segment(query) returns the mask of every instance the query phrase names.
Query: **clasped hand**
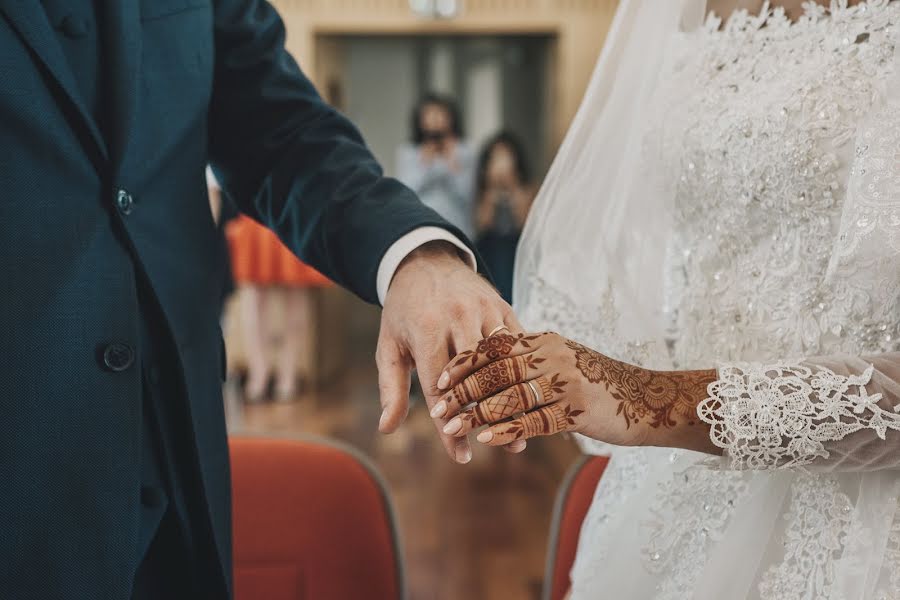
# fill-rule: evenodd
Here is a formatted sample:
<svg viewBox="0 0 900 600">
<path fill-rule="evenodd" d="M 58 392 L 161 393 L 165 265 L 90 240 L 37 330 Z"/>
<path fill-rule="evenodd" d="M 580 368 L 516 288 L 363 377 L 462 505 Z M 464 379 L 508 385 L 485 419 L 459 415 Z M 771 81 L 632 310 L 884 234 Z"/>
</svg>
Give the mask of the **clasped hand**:
<svg viewBox="0 0 900 600">
<path fill-rule="evenodd" d="M 472 456 L 466 437 L 476 429 L 486 427 L 475 437 L 479 442 L 517 452 L 523 450 L 527 438 L 569 431 L 617 445 L 656 445 L 714 452 L 706 427 L 697 416 L 697 405 L 707 397 L 707 387 L 716 377 L 716 371 L 655 371 L 616 360 L 554 333 L 525 334 L 508 305 L 450 249 L 438 244 L 420 249 L 398 269 L 385 304 L 377 355 L 383 412 L 380 428 L 385 434 L 395 430 L 406 416 L 411 368 L 417 368 L 427 404 L 448 454 L 458 462 L 467 463 Z"/>
<path fill-rule="evenodd" d="M 594 438 L 621 445 L 640 444 L 646 432 L 636 404 L 615 402 L 613 395 L 620 397 L 619 386 L 610 385 L 621 382 L 625 389 L 638 389 L 639 369 L 607 357 L 554 333 L 528 334 L 503 333 L 480 340 L 473 348 L 465 350 L 452 359 L 445 369 L 437 386 L 446 391 L 431 412 L 432 417 L 449 419 L 443 429 L 444 434 L 462 437 L 483 426 L 487 426 L 475 439 L 489 445 L 501 445 L 534 437 L 568 431 L 579 432 Z"/>
<path fill-rule="evenodd" d="M 479 427 L 487 426 L 475 439 L 489 445 L 502 445 L 534 437 L 568 431 L 581 433 L 597 440 L 618 445 L 659 445 L 705 449 L 702 430 L 699 437 L 694 434 L 697 402 L 706 397 L 706 387 L 715 372 L 670 372 L 650 370 L 613 359 L 555 333 L 523 334 L 503 333 L 483 339 L 473 347 L 458 354 L 446 367 L 438 383 L 444 394 L 434 406 L 431 415 L 445 420 L 444 434 L 463 437 Z"/>
</svg>

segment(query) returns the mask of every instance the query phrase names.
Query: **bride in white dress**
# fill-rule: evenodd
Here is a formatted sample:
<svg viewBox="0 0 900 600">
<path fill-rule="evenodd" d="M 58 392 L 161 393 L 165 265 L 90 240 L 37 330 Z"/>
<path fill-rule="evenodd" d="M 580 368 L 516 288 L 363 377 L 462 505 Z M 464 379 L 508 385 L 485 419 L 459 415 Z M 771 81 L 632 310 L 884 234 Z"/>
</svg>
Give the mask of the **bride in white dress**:
<svg viewBox="0 0 900 600">
<path fill-rule="evenodd" d="M 519 249 L 516 306 L 526 329 L 558 334 L 499 333 L 450 362 L 446 415 L 459 436 L 491 422 L 477 439 L 492 445 L 563 430 L 577 431 L 587 450 L 612 456 L 582 530 L 571 583 L 573 599 L 900 599 L 900 116 L 900 1 L 756 2 L 685 0 L 623 0 L 585 100 L 537 201 Z"/>
</svg>

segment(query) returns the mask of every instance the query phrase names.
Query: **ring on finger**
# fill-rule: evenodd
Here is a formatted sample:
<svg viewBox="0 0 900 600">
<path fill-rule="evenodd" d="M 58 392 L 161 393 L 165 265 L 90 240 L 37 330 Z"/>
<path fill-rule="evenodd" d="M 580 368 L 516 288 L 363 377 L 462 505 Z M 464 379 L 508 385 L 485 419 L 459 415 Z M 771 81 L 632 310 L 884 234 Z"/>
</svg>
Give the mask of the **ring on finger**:
<svg viewBox="0 0 900 600">
<path fill-rule="evenodd" d="M 492 337 L 498 333 L 502 331 L 509 331 L 508 327 L 505 325 L 500 325 L 496 327 L 488 334 L 487 338 L 488 337 Z"/>
<path fill-rule="evenodd" d="M 526 382 L 531 390 L 534 397 L 535 405 L 536 406 L 540 405 L 542 400 L 542 396 L 535 384 L 533 380 L 530 380 Z"/>
</svg>

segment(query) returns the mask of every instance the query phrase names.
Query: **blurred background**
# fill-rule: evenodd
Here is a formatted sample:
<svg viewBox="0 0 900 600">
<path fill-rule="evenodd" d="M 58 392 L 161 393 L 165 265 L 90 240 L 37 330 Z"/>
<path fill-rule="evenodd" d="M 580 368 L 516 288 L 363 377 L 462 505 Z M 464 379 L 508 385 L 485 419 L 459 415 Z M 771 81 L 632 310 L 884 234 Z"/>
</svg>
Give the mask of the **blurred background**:
<svg viewBox="0 0 900 600">
<path fill-rule="evenodd" d="M 475 239 L 508 300 L 516 241 L 532 200 L 581 99 L 615 9 L 616 0 L 274 0 L 287 26 L 289 48 L 325 98 L 356 123 L 388 174 L 412 186 L 424 200 Z M 553 501 L 565 471 L 579 456 L 573 441 L 562 437 L 532 441 L 524 455 L 514 456 L 477 447 L 472 463 L 462 467 L 447 460 L 419 394 L 415 393 L 408 424 L 391 437 L 375 432 L 380 411 L 374 356 L 380 314 L 289 255 L 270 234 L 221 203 L 214 180 L 210 180 L 211 200 L 231 252 L 233 283 L 224 301 L 223 322 L 229 359 L 226 398 L 229 431 L 235 434 L 329 437 L 353 445 L 369 457 L 384 477 L 396 509 L 410 597 L 414 600 L 531 599 L 540 597 Z"/>
</svg>

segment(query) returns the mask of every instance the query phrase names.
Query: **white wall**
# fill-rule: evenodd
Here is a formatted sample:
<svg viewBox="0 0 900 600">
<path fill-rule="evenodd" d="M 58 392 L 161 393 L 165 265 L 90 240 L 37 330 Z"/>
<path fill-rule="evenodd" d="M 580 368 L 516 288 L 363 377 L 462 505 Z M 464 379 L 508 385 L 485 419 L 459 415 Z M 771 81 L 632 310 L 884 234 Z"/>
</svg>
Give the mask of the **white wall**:
<svg viewBox="0 0 900 600">
<path fill-rule="evenodd" d="M 418 95 L 416 55 L 411 50 L 411 40 L 400 38 L 353 38 L 347 40 L 346 53 L 346 70 L 344 82 L 347 113 L 363 132 L 367 142 L 389 175 L 394 175 L 396 149 L 409 139 L 409 127 L 411 100 Z"/>
<path fill-rule="evenodd" d="M 475 148 L 502 128 L 512 129 L 523 141 L 537 176 L 545 165 L 549 116 L 546 100 L 549 82 L 545 72 L 547 46 L 522 38 L 498 38 L 482 37 L 431 39 L 407 37 L 349 37 L 344 40 L 346 68 L 342 82 L 347 113 L 362 130 L 367 141 L 389 175 L 395 174 L 396 149 L 410 140 L 410 113 L 421 94 L 427 91 L 435 91 L 455 97 L 461 103 L 467 137 Z"/>
</svg>

